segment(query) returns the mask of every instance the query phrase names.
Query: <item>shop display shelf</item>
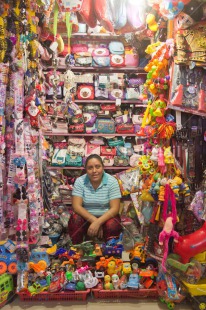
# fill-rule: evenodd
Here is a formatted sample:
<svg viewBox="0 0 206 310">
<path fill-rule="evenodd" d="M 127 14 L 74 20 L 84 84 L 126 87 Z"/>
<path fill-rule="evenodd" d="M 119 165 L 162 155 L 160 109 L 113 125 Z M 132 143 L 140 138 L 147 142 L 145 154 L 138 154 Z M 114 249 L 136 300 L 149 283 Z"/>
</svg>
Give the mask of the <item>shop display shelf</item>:
<svg viewBox="0 0 206 310">
<path fill-rule="evenodd" d="M 92 136 L 100 136 L 105 138 L 108 137 L 121 136 L 125 137 L 123 136 L 136 136 L 135 132 L 134 134 L 116 134 L 118 133 L 110 134 L 94 133 L 89 134 L 85 133 L 78 133 L 74 134 L 68 133 L 64 133 L 48 132 L 43 132 L 42 131 L 43 135 L 48 136 L 87 136 L 91 137 Z M 141 139 L 145 138 L 146 137 L 141 137 L 143 138 L 139 138 Z M 136 137 L 138 138 L 140 137 Z"/>
<path fill-rule="evenodd" d="M 88 289 L 84 291 L 75 291 L 65 292 L 53 293 L 45 292 L 31 296 L 24 292 L 20 293 L 18 293 L 19 297 L 21 301 L 41 301 L 39 302 L 46 301 L 71 301 L 69 300 L 76 301 L 86 301 L 87 297 L 90 292 L 90 289 Z"/>
<path fill-rule="evenodd" d="M 75 170 L 83 170 L 86 168 L 82 166 L 81 167 L 73 166 L 66 166 L 62 167 L 52 166 L 47 166 L 47 169 L 52 170 L 60 170 L 64 169 Z M 104 169 L 111 170 L 126 170 L 132 168 L 131 166 L 118 166 L 120 167 L 114 166 L 104 166 Z"/>
<path fill-rule="evenodd" d="M 108 290 L 92 289 L 91 291 L 94 299 L 115 299 L 113 298 L 120 299 L 126 299 L 130 298 L 139 299 L 150 298 L 157 299 L 158 297 L 158 293 L 156 287 L 148 289 L 134 289 L 128 290 L 130 289 L 120 290 Z"/>
<path fill-rule="evenodd" d="M 72 70 L 70 71 L 79 72 L 105 72 L 110 73 L 114 72 L 119 73 L 117 72 L 123 73 L 127 73 L 125 72 L 132 73 L 140 73 L 145 75 L 147 74 L 142 67 L 92 67 L 74 66 L 70 68 Z M 63 71 L 67 70 L 66 65 L 64 66 L 59 65 L 57 68 L 58 71 Z M 52 66 L 49 66 L 44 69 L 44 71 L 54 70 Z"/>
<path fill-rule="evenodd" d="M 189 108 L 188 108 L 181 106 L 182 107 L 176 106 L 170 104 L 166 106 L 168 107 L 166 108 L 173 110 L 182 112 L 191 114 L 200 116 L 205 117 L 206 117 L 206 112 L 200 112 L 196 110 Z"/>
<path fill-rule="evenodd" d="M 105 100 L 101 99 L 103 100 L 98 99 L 90 100 L 78 100 L 76 99 L 74 100 L 76 104 L 80 103 L 84 104 L 97 103 L 114 103 L 117 101 L 113 100 Z M 135 100 L 121 100 L 121 103 L 124 104 L 135 104 L 140 107 L 147 107 L 147 105 L 141 104 L 143 103 L 139 100 L 137 99 Z M 46 99 L 45 102 L 48 103 L 53 103 L 53 100 L 51 99 Z M 63 100 L 64 99 L 59 99 L 58 98 L 57 103 L 61 103 Z"/>
</svg>

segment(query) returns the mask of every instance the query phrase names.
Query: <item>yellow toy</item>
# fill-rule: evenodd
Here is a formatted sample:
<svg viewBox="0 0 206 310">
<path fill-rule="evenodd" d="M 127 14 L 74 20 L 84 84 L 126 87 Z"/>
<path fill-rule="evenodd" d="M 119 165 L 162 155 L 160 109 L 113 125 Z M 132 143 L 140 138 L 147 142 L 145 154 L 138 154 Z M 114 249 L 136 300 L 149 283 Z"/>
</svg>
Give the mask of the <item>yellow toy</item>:
<svg viewBox="0 0 206 310">
<path fill-rule="evenodd" d="M 116 265 L 115 261 L 110 261 L 107 266 L 107 274 L 111 276 L 116 273 Z"/>
<path fill-rule="evenodd" d="M 112 282 L 111 284 L 111 279 L 110 275 L 105 275 L 104 278 L 104 289 L 106 290 L 110 290 L 114 289 Z"/>
<path fill-rule="evenodd" d="M 171 151 L 171 147 L 169 145 L 168 147 L 164 147 L 164 160 L 165 164 L 174 164 L 174 157 Z"/>
<path fill-rule="evenodd" d="M 173 191 L 175 194 L 175 198 L 178 199 L 179 195 L 180 185 L 181 185 L 183 181 L 179 176 L 175 176 L 171 181 L 170 179 L 170 186 Z"/>
<path fill-rule="evenodd" d="M 155 15 L 150 13 L 151 14 L 148 14 L 146 18 L 146 22 L 148 26 L 148 28 L 152 31 L 156 32 L 158 29 L 158 25 L 155 19 Z"/>
</svg>

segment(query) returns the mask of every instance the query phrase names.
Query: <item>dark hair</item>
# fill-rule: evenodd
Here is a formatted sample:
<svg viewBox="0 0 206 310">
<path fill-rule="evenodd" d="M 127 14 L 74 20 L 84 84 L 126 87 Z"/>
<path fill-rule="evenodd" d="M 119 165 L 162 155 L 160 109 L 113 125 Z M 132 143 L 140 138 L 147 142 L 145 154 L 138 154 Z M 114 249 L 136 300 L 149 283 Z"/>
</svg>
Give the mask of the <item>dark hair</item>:
<svg viewBox="0 0 206 310">
<path fill-rule="evenodd" d="M 104 165 L 102 159 L 99 155 L 95 154 L 92 154 L 88 156 L 85 162 L 85 168 L 86 168 L 88 163 L 90 159 L 94 159 L 93 158 L 98 160 L 104 168 Z"/>
</svg>

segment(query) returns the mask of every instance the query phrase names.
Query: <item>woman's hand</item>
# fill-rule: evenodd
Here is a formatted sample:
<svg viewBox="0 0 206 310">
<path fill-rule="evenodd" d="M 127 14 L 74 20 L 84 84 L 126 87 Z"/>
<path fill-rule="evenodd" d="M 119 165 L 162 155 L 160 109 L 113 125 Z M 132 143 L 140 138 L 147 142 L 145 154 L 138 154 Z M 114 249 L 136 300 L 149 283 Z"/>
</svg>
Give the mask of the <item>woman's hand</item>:
<svg viewBox="0 0 206 310">
<path fill-rule="evenodd" d="M 101 239 L 103 238 L 103 230 L 102 226 L 100 226 L 98 234 L 98 238 Z"/>
<path fill-rule="evenodd" d="M 92 237 L 97 236 L 101 227 L 101 226 L 98 222 L 97 220 L 95 221 L 90 225 L 88 230 L 87 233 L 88 235 Z"/>
</svg>

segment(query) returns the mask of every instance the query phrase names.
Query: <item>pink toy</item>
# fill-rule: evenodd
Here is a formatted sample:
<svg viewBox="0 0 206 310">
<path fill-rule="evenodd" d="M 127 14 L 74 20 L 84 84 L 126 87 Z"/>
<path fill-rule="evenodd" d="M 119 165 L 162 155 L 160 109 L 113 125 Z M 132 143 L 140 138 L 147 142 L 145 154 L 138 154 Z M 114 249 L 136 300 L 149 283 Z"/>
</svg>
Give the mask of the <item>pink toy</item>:
<svg viewBox="0 0 206 310">
<path fill-rule="evenodd" d="M 178 242 L 179 235 L 173 228 L 176 222 L 177 218 L 176 206 L 176 202 L 174 193 L 168 184 L 166 184 L 165 189 L 165 198 L 163 206 L 163 219 L 165 223 L 162 231 L 159 236 L 159 244 L 162 246 L 164 242 L 164 252 L 162 262 L 162 267 L 165 272 L 166 270 L 165 263 L 167 258 L 168 252 L 168 245 L 170 237 L 174 237 L 174 242 Z M 169 198 L 170 197 L 171 206 L 172 208 L 171 212 L 167 213 Z"/>
<path fill-rule="evenodd" d="M 203 226 L 199 229 L 193 233 L 189 234 L 185 236 L 180 236 L 177 244 L 174 245 L 174 250 L 173 248 L 174 253 L 180 255 L 181 257 L 182 263 L 188 263 L 190 259 L 199 253 L 206 251 L 206 222 L 204 222 Z"/>
<path fill-rule="evenodd" d="M 160 147 L 158 151 L 158 166 L 160 170 L 160 173 L 163 174 L 166 172 L 166 168 L 164 160 L 164 156 L 163 149 Z"/>
</svg>

